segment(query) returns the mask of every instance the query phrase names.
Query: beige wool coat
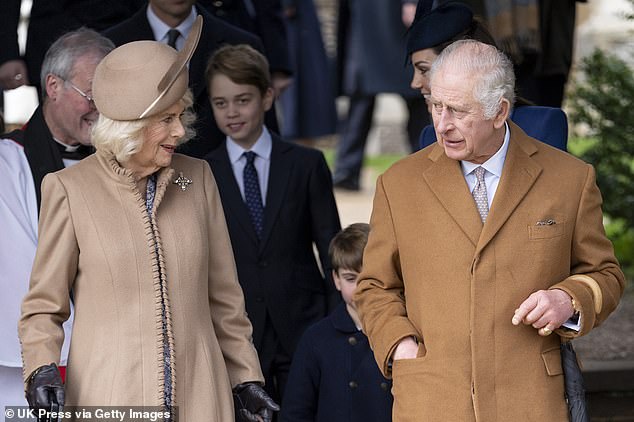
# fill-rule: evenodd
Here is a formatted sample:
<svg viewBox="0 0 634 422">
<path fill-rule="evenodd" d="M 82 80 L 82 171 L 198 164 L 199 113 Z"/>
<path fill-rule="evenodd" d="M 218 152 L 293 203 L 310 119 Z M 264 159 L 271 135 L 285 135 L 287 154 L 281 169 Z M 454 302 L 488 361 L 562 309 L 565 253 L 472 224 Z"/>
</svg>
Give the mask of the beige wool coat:
<svg viewBox="0 0 634 422">
<path fill-rule="evenodd" d="M 355 298 L 362 322 L 381 370 L 393 379 L 394 421 L 471 421 L 498 422 L 517 421 L 560 422 L 568 419 L 560 355 L 560 335 L 571 337 L 585 334 L 604 320 L 616 307 L 624 288 L 624 278 L 603 228 L 600 194 L 592 167 L 574 157 L 528 137 L 518 126 L 509 121 L 511 136 L 503 172 L 485 225 L 481 220 L 458 161 L 449 159 L 440 145 L 433 145 L 400 161 L 378 179 L 371 221 L 371 230 Z M 561 329 L 547 337 L 540 337 L 534 327 L 510 323 L 515 310 L 534 291 L 559 287 L 571 295 L 581 311 L 581 332 L 573 333 Z M 387 366 L 397 342 L 411 334 L 422 341 L 417 359 L 396 360 L 391 369 Z"/>
<path fill-rule="evenodd" d="M 179 407 L 180 421 L 233 421 L 232 386 L 245 381 L 263 381 L 256 353 L 251 341 L 252 329 L 245 312 L 243 294 L 238 284 L 231 246 L 215 181 L 206 162 L 175 154 L 170 167 L 160 170 L 151 220 L 146 211 L 145 195 L 139 192 L 131 173 L 105 154 L 99 152 L 74 166 L 47 176 L 42 183 L 43 201 L 40 220 L 40 237 L 28 294 L 24 299 L 19 329 L 26 377 L 38 367 L 58 360 L 63 339 L 62 322 L 68 317 L 71 292 L 74 299 L 75 318 L 66 379 L 66 406 L 157 406 L 163 403 L 163 364 L 160 277 L 164 279 L 174 404 Z M 174 183 L 180 174 L 192 182 L 184 189 Z"/>
</svg>

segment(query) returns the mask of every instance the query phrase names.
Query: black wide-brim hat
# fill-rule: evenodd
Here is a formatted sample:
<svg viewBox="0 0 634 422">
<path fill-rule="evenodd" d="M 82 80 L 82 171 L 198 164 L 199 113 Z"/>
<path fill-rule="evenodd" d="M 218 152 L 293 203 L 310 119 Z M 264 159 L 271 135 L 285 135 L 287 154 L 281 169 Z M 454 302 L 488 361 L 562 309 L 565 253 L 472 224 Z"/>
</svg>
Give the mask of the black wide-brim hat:
<svg viewBox="0 0 634 422">
<path fill-rule="evenodd" d="M 435 47 L 450 40 L 462 32 L 469 28 L 473 20 L 473 11 L 466 5 L 461 3 L 453 2 L 444 4 L 432 10 L 431 7 L 434 0 L 421 0 L 418 4 L 414 20 L 407 32 L 406 47 L 406 63 L 408 62 L 412 53 L 421 50 Z"/>
</svg>

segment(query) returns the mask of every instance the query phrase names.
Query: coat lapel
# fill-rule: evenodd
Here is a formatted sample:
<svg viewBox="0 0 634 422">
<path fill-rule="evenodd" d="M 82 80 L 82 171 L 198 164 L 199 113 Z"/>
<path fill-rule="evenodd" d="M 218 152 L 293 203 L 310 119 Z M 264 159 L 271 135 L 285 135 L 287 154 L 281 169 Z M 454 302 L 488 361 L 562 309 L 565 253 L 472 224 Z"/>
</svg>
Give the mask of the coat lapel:
<svg viewBox="0 0 634 422">
<path fill-rule="evenodd" d="M 266 196 L 266 203 L 264 211 L 264 226 L 260 248 L 262 250 L 271 234 L 272 229 L 276 218 L 282 205 L 290 178 L 291 179 L 290 175 L 293 163 L 285 155 L 290 146 L 275 135 L 271 134 L 273 143 L 272 146 L 268 185 Z"/>
<path fill-rule="evenodd" d="M 250 238 L 256 245 L 258 242 L 248 209 L 243 199 L 237 182 L 234 175 L 225 144 L 222 145 L 210 154 L 209 158 L 216 181 L 222 194 L 222 202 L 230 212 L 234 215 Z"/>
<path fill-rule="evenodd" d="M 429 187 L 445 209 L 471 241 L 474 247 L 478 242 L 482 228 L 481 221 L 472 196 L 465 181 L 459 162 L 448 158 L 444 153 L 441 147 L 435 146 L 428 158 L 436 163 L 423 172 L 423 176 Z"/>
<path fill-rule="evenodd" d="M 485 247 L 502 227 L 533 185 L 542 171 L 542 167 L 530 157 L 537 151 L 536 146 L 518 126 L 509 121 L 508 123 L 511 131 L 511 137 L 501 178 L 489 213 L 477 246 L 476 254 Z"/>
</svg>

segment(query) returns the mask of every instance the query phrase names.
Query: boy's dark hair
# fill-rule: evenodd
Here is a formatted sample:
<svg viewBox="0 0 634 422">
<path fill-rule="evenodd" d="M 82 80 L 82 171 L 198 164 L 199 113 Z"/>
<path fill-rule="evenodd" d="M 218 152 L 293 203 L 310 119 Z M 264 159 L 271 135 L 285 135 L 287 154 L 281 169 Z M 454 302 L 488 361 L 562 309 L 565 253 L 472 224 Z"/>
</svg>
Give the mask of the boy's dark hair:
<svg viewBox="0 0 634 422">
<path fill-rule="evenodd" d="M 338 233 L 331 241 L 329 247 L 329 254 L 333 270 L 338 271 L 341 269 L 348 269 L 360 272 L 363 265 L 363 255 L 364 249 L 367 243 L 370 227 L 368 223 L 355 223 L 350 225 Z"/>
<path fill-rule="evenodd" d="M 209 91 L 212 78 L 218 74 L 224 75 L 236 84 L 243 85 L 252 85 L 257 87 L 263 96 L 271 85 L 269 66 L 268 61 L 265 56 L 250 46 L 245 44 L 237 45 L 226 45 L 217 50 L 210 58 L 207 64 L 205 75 Z"/>
</svg>

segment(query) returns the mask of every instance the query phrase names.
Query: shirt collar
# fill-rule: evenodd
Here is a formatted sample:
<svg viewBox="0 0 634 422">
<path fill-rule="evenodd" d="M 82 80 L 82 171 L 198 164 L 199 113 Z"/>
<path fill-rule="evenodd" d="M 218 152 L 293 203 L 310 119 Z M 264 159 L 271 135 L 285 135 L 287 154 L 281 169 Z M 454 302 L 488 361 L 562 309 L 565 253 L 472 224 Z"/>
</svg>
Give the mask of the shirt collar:
<svg viewBox="0 0 634 422">
<path fill-rule="evenodd" d="M 163 22 L 153 11 L 148 3 L 146 14 L 149 24 L 153 32 L 155 40 L 162 42 L 167 39 L 167 32 L 172 28 Z M 173 29 L 178 29 L 184 39 L 186 39 L 190 32 L 197 16 L 197 11 L 195 6 L 192 6 L 190 14 L 182 23 Z"/>
<path fill-rule="evenodd" d="M 80 148 L 81 144 L 71 145 L 66 144 L 54 137 L 53 136 L 53 140 L 58 144 L 67 152 L 73 152 L 77 151 Z"/>
<path fill-rule="evenodd" d="M 510 130 L 506 121 L 505 124 L 505 131 L 504 140 L 502 145 L 495 154 L 482 164 L 478 164 L 467 161 L 461 161 L 461 165 L 463 173 L 465 176 L 469 174 L 478 167 L 481 166 L 491 173 L 498 177 L 501 177 L 504 164 L 507 153 L 510 140 Z"/>
<path fill-rule="evenodd" d="M 263 127 L 262 133 L 250 150 L 251 151 L 255 152 L 258 157 L 268 160 L 270 159 L 272 148 L 272 139 L 270 133 L 264 125 Z M 246 150 L 236 143 L 236 142 L 228 136 L 226 138 L 226 146 L 230 161 L 233 164 L 240 160 L 243 154 Z"/>
</svg>

